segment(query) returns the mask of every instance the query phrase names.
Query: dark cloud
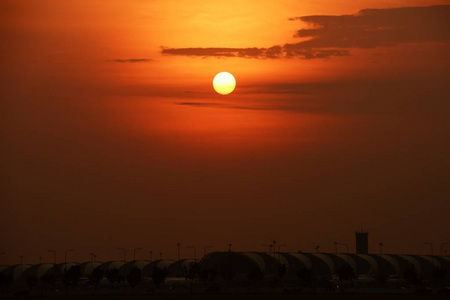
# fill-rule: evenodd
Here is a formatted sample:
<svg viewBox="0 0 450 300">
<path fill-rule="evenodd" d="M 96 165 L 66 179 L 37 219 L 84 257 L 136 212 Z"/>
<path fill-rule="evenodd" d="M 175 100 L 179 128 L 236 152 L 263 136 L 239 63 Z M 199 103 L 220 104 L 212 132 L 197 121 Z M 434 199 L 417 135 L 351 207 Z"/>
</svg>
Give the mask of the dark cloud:
<svg viewBox="0 0 450 300">
<path fill-rule="evenodd" d="M 296 37 L 307 38 L 311 38 L 310 40 L 298 43 L 294 45 L 300 48 L 327 48 L 331 47 L 336 48 L 371 48 L 383 46 L 394 46 L 400 43 L 413 42 L 446 42 L 450 41 L 450 5 L 440 5 L 442 6 L 419 7 L 407 7 L 388 9 L 365 9 L 354 15 L 328 16 L 321 15 L 315 16 L 307 16 L 295 18 L 309 24 L 314 28 L 306 29 L 302 29 L 297 32 Z"/>
<path fill-rule="evenodd" d="M 371 48 L 389 46 L 394 46 L 401 43 L 414 42 L 450 42 L 450 5 L 440 5 L 427 7 L 407 7 L 387 9 L 365 9 L 354 15 L 327 16 L 327 15 L 306 16 L 290 18 L 291 21 L 299 20 L 308 24 L 310 28 L 298 30 L 294 37 L 310 39 L 295 43 L 289 43 L 268 48 L 251 47 L 247 48 L 163 48 L 162 53 L 168 55 L 174 55 L 206 57 L 233 57 L 267 59 L 294 58 L 312 59 L 336 56 L 349 56 L 351 48 Z"/>
<path fill-rule="evenodd" d="M 138 63 L 151 62 L 154 60 L 145 58 L 140 58 L 138 59 L 135 58 L 131 59 L 114 59 L 108 60 L 109 62 L 126 63 Z"/>
</svg>

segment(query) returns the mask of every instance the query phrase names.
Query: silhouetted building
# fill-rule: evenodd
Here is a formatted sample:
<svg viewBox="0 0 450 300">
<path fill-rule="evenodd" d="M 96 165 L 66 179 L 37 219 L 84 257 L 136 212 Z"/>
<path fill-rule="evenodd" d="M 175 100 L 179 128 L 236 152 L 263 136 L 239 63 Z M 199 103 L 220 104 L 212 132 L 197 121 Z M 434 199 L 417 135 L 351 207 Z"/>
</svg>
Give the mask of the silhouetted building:
<svg viewBox="0 0 450 300">
<path fill-rule="evenodd" d="M 356 253 L 359 254 L 368 254 L 368 232 L 355 232 L 356 242 Z"/>
</svg>

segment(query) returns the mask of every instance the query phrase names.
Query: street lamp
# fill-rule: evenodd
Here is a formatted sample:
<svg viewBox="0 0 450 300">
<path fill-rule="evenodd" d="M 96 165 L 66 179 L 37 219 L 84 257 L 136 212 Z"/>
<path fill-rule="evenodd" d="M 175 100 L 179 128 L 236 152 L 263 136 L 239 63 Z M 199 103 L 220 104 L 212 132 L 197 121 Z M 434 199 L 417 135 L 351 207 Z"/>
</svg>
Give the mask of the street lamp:
<svg viewBox="0 0 450 300">
<path fill-rule="evenodd" d="M 230 253 L 232 249 L 232 245 L 230 242 L 228 245 L 229 249 L 228 250 Z"/>
<path fill-rule="evenodd" d="M 117 248 L 118 250 L 122 250 L 123 252 L 123 261 L 125 265 L 126 262 L 126 252 L 125 248 Z"/>
<path fill-rule="evenodd" d="M 433 244 L 430 242 L 424 242 L 424 244 L 430 245 L 431 252 L 431 256 L 435 255 L 433 253 Z"/>
<path fill-rule="evenodd" d="M 205 257 L 208 248 L 213 248 L 213 246 L 205 246 L 204 249 L 204 255 Z"/>
<path fill-rule="evenodd" d="M 273 248 L 273 252 L 275 255 L 276 247 L 276 242 L 277 241 L 273 240 L 273 246 L 272 250 Z"/>
<path fill-rule="evenodd" d="M 180 259 L 180 249 L 181 243 L 177 243 L 177 257 L 179 261 Z"/>
<path fill-rule="evenodd" d="M 150 262 L 152 262 L 152 257 L 153 251 L 151 251 L 153 250 L 149 251 L 150 257 Z"/>
<path fill-rule="evenodd" d="M 56 265 L 56 251 L 54 250 L 47 250 L 48 252 L 52 252 L 54 255 L 54 265 Z"/>
<path fill-rule="evenodd" d="M 269 249 L 269 253 L 272 253 L 272 250 L 273 244 L 264 244 L 261 246 L 266 247 L 270 248 Z"/>
<path fill-rule="evenodd" d="M 335 242 L 335 252 L 337 255 L 337 246 L 339 245 L 346 246 L 346 251 L 347 255 L 349 251 L 348 250 L 348 244 Z"/>
<path fill-rule="evenodd" d="M 445 243 L 441 243 L 440 248 L 441 257 L 443 257 L 443 246 L 446 245 L 450 244 L 450 243 L 446 242 Z"/>
<path fill-rule="evenodd" d="M 65 250 L 64 259 L 64 269 L 66 269 L 67 259 L 67 253 L 70 252 L 74 251 L 74 249 L 68 249 L 70 250 Z"/>
<path fill-rule="evenodd" d="M 196 258 L 196 250 L 194 246 L 187 246 L 187 248 L 192 248 L 193 249 L 194 257 L 194 261 Z"/>
<path fill-rule="evenodd" d="M 133 255 L 133 259 L 135 262 L 136 258 L 136 251 L 139 250 L 144 249 L 141 247 L 137 248 L 134 248 Z"/>
<path fill-rule="evenodd" d="M 382 252 L 383 243 L 380 242 L 379 245 L 379 252 L 381 256 Z"/>
<path fill-rule="evenodd" d="M 433 249 L 433 244 L 430 242 L 424 242 L 424 244 L 430 245 L 431 251 L 431 263 L 434 264 L 434 263 L 433 254 L 434 256 Z"/>
</svg>

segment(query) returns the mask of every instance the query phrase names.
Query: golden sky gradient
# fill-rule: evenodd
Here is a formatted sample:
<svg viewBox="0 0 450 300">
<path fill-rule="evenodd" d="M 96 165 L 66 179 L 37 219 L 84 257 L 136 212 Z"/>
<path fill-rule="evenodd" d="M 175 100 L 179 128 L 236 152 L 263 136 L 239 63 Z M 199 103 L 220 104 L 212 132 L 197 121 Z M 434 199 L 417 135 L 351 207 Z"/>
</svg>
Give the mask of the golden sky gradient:
<svg viewBox="0 0 450 300">
<path fill-rule="evenodd" d="M 73 259 L 84 260 L 94 250 L 102 260 L 119 258 L 116 247 L 141 247 L 175 256 L 177 243 L 213 246 L 222 251 L 230 241 L 239 250 L 261 250 L 261 244 L 274 239 L 288 245 L 287 251 L 312 251 L 318 243 L 324 251 L 332 251 L 335 239 L 354 246 L 353 232 L 362 228 L 370 230 L 371 252 L 381 240 L 387 252 L 425 253 L 424 241 L 445 242 L 450 237 L 448 211 L 449 141 L 450 17 L 450 1 L 349 0 L 213 1 L 199 0 L 67 1 L 0 1 L 2 183 L 0 206 L 2 212 L 0 240 L 5 254 L 0 263 L 15 263 L 21 253 L 31 264 L 49 248 L 75 250 Z M 234 74 L 238 86 L 229 96 L 217 95 L 212 86 L 213 77 L 222 70 Z"/>
</svg>

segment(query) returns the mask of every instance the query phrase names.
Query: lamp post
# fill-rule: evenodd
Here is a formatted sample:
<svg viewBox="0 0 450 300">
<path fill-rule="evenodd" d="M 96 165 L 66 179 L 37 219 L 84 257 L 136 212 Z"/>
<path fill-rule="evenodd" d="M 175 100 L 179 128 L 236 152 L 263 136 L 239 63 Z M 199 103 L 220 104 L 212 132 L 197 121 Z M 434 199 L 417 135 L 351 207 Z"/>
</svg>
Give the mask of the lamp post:
<svg viewBox="0 0 450 300">
<path fill-rule="evenodd" d="M 152 262 L 152 257 L 153 253 L 152 249 L 150 252 L 149 250 L 150 258 L 150 262 Z"/>
<path fill-rule="evenodd" d="M 180 249 L 181 243 L 177 243 L 177 260 L 180 260 Z"/>
<path fill-rule="evenodd" d="M 23 272 L 23 257 L 25 256 L 21 255 L 20 256 L 20 260 L 21 268 L 21 272 Z"/>
<path fill-rule="evenodd" d="M 43 263 L 42 262 L 42 257 L 40 255 L 39 260 L 39 264 Z"/>
<path fill-rule="evenodd" d="M 160 261 L 162 258 L 162 252 L 159 253 L 160 257 Z"/>
<path fill-rule="evenodd" d="M 228 245 L 229 249 L 228 250 L 230 253 L 232 250 L 232 245 L 230 242 Z"/>
<path fill-rule="evenodd" d="M 320 245 L 318 245 L 315 247 L 316 253 L 320 253 Z"/>
<path fill-rule="evenodd" d="M 70 250 L 65 250 L 64 259 L 64 269 L 66 269 L 67 259 L 67 253 L 70 252 L 74 251 L 74 249 L 68 249 Z"/>
<path fill-rule="evenodd" d="M 261 246 L 266 247 L 270 248 L 269 249 L 269 253 L 272 253 L 272 250 L 273 244 L 264 244 Z"/>
<path fill-rule="evenodd" d="M 126 252 L 125 248 L 117 248 L 118 250 L 122 250 L 123 252 L 123 261 L 125 265 L 126 262 Z"/>
<path fill-rule="evenodd" d="M 207 249 L 212 248 L 214 247 L 212 246 L 205 246 L 204 249 L 204 257 L 206 255 Z"/>
<path fill-rule="evenodd" d="M 440 248 L 441 257 L 443 257 L 443 246 L 446 245 L 450 244 L 450 243 L 446 242 L 445 243 L 441 243 Z"/>
<path fill-rule="evenodd" d="M 335 242 L 335 254 L 337 254 L 337 246 L 339 245 L 346 246 L 346 252 L 348 255 L 349 250 L 348 249 L 348 244 L 344 243 L 341 243 Z"/>
<path fill-rule="evenodd" d="M 133 259 L 135 262 L 136 258 L 136 251 L 139 250 L 144 249 L 141 247 L 137 248 L 134 248 L 133 253 Z"/>
<path fill-rule="evenodd" d="M 430 245 L 431 253 L 431 263 L 434 264 L 434 263 L 433 254 L 434 256 L 433 249 L 433 244 L 430 242 L 424 242 L 424 244 Z"/>
<path fill-rule="evenodd" d="M 187 246 L 187 248 L 189 248 L 193 249 L 194 256 L 194 260 L 196 260 L 196 250 L 194 246 Z"/>
<path fill-rule="evenodd" d="M 54 265 L 56 265 L 56 251 L 54 250 L 47 250 L 48 252 L 52 252 L 54 255 Z"/>
<path fill-rule="evenodd" d="M 434 255 L 433 250 L 433 244 L 430 242 L 424 242 L 424 244 L 430 245 L 431 252 L 431 256 L 433 256 Z"/>
<path fill-rule="evenodd" d="M 382 252 L 383 243 L 380 242 L 379 245 L 379 252 L 381 256 Z"/>
<path fill-rule="evenodd" d="M 272 247 L 273 251 L 273 254 L 275 254 L 276 248 L 276 243 L 277 243 L 274 239 L 272 243 L 273 243 L 273 249 Z"/>
</svg>

